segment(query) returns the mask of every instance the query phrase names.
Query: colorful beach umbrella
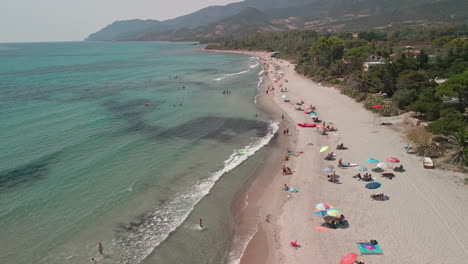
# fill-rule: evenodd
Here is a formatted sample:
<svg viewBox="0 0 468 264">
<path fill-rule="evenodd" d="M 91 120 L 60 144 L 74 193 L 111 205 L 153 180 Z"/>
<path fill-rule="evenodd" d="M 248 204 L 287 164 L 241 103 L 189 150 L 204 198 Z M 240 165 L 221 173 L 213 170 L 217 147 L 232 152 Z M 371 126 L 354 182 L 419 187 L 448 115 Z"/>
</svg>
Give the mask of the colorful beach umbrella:
<svg viewBox="0 0 468 264">
<path fill-rule="evenodd" d="M 325 168 L 324 170 L 323 168 L 323 172 L 328 172 L 326 173 L 333 172 L 333 169 L 329 168 Z"/>
<path fill-rule="evenodd" d="M 282 98 L 284 98 L 284 99 L 288 97 L 287 95 L 283 95 Z"/>
<path fill-rule="evenodd" d="M 358 166 L 354 168 L 357 170 L 362 171 L 367 171 L 367 168 L 363 166 Z"/>
<path fill-rule="evenodd" d="M 312 112 L 308 114 L 312 116 L 317 116 L 317 114 L 313 112 Z"/>
<path fill-rule="evenodd" d="M 319 211 L 314 212 L 314 214 L 318 215 L 322 217 L 324 217 L 327 213 L 327 211 L 323 210 Z"/>
<path fill-rule="evenodd" d="M 400 160 L 394 157 L 391 157 L 386 160 L 393 163 L 397 163 L 401 161 Z"/>
<path fill-rule="evenodd" d="M 376 109 L 381 109 L 382 107 L 382 105 L 373 105 L 372 107 Z"/>
<path fill-rule="evenodd" d="M 371 182 L 373 183 L 369 183 L 365 185 L 366 188 L 371 189 L 376 189 L 380 187 L 381 185 L 380 183 L 376 182 Z"/>
<path fill-rule="evenodd" d="M 332 209 L 327 210 L 327 215 L 334 217 L 337 217 L 343 214 L 342 213 L 340 210 L 334 208 L 330 208 Z"/>
<path fill-rule="evenodd" d="M 326 121 L 325 124 L 332 124 L 332 122 L 330 121 Z"/>
<path fill-rule="evenodd" d="M 373 158 L 370 158 L 365 161 L 368 163 L 378 163 L 379 161 Z"/>
<path fill-rule="evenodd" d="M 318 203 L 320 204 L 316 204 L 316 208 L 320 210 L 328 210 L 334 208 L 334 206 L 324 203 Z"/>
<path fill-rule="evenodd" d="M 319 152 L 321 153 L 324 152 L 330 148 L 328 146 L 324 146 L 322 147 L 321 148 Z"/>
<path fill-rule="evenodd" d="M 359 256 L 355 253 L 349 253 L 347 254 L 341 258 L 340 264 L 351 264 L 356 261 L 356 260 L 358 257 Z"/>
</svg>

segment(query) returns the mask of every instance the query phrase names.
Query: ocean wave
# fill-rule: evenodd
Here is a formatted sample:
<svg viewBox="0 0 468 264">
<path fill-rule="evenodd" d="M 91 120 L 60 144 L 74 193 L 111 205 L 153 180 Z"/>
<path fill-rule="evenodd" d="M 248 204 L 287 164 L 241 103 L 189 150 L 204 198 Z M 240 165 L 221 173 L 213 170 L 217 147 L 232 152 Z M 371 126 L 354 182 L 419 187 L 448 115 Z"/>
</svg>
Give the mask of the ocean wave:
<svg viewBox="0 0 468 264">
<path fill-rule="evenodd" d="M 256 67 L 259 66 L 259 65 L 258 61 L 256 64 L 248 66 L 252 69 Z"/>
<path fill-rule="evenodd" d="M 250 70 L 251 69 L 247 70 L 231 74 L 228 74 L 222 77 L 214 79 L 216 81 L 220 81 L 226 78 L 233 76 L 238 75 L 249 72 Z"/>
<path fill-rule="evenodd" d="M 258 91 L 254 98 L 254 103 L 257 104 L 257 98 L 259 95 L 260 91 L 260 87 L 263 82 L 263 77 L 259 77 L 259 80 L 257 84 L 257 89 Z"/>
<path fill-rule="evenodd" d="M 121 256 L 117 263 L 128 264 L 135 264 L 139 263 L 147 257 L 157 247 L 180 225 L 181 225 L 193 210 L 196 204 L 211 191 L 217 181 L 226 173 L 232 170 L 253 155 L 270 141 L 279 128 L 279 122 L 271 122 L 268 127 L 268 131 L 266 135 L 241 149 L 235 151 L 233 155 L 224 161 L 224 165 L 222 169 L 211 174 L 211 177 L 198 181 L 190 191 L 167 200 L 165 204 L 158 208 L 143 216 L 138 221 L 122 227 L 116 243 L 121 249 Z M 234 155 L 237 153 L 244 153 L 244 155 Z"/>
</svg>

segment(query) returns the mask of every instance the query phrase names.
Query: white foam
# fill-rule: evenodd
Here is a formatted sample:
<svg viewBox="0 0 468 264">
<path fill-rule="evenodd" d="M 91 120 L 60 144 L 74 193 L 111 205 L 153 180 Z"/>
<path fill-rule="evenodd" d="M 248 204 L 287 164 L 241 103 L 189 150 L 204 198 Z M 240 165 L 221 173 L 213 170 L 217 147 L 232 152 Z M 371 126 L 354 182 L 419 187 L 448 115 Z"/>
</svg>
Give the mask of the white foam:
<svg viewBox="0 0 468 264">
<path fill-rule="evenodd" d="M 238 75 L 249 72 L 250 70 L 251 69 L 247 70 L 231 74 L 228 74 L 222 77 L 214 79 L 215 81 L 219 81 L 232 76 Z"/>
<path fill-rule="evenodd" d="M 259 63 L 258 62 L 254 65 L 248 66 L 252 69 L 256 67 L 259 66 Z"/>
<path fill-rule="evenodd" d="M 239 250 L 237 251 L 232 251 L 229 253 L 228 260 L 227 264 L 239 264 L 243 256 L 248 245 L 258 231 L 258 225 L 256 225 L 256 229 L 245 239 L 242 239 L 242 237 L 235 237 L 233 243 L 234 244 L 238 244 L 239 246 Z"/>
<path fill-rule="evenodd" d="M 196 183 L 190 191 L 184 194 L 178 195 L 173 198 L 169 199 L 167 203 L 144 216 L 144 220 L 135 227 L 129 228 L 117 242 L 121 247 L 122 256 L 117 262 L 124 264 L 135 264 L 139 263 L 147 257 L 157 247 L 180 225 L 184 222 L 199 201 L 208 194 L 215 184 L 225 173 L 230 171 L 238 166 L 243 162 L 253 155 L 270 141 L 279 128 L 279 122 L 270 122 L 266 136 L 257 139 L 252 143 L 239 150 L 235 151 L 233 155 L 241 152 L 246 154 L 241 156 L 232 156 L 224 161 L 224 168 L 211 174 L 211 176 Z"/>
<path fill-rule="evenodd" d="M 263 77 L 260 77 L 258 82 L 257 85 L 257 91 L 258 91 L 254 98 L 254 103 L 257 104 L 257 97 L 259 96 L 260 90 L 260 86 L 263 82 Z"/>
</svg>

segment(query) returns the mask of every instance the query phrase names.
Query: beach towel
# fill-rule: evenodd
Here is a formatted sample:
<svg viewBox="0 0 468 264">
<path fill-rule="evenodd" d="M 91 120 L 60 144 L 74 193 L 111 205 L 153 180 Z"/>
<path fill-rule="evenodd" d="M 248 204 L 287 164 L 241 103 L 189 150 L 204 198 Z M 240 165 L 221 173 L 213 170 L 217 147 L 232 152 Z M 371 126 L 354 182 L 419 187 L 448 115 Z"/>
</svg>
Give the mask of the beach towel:
<svg viewBox="0 0 468 264">
<path fill-rule="evenodd" d="M 383 253 L 379 245 L 377 244 L 375 244 L 375 245 L 369 242 L 358 242 L 357 245 L 360 251 L 361 255 L 382 255 Z"/>
<path fill-rule="evenodd" d="M 299 190 L 296 188 L 289 188 L 284 190 L 287 192 L 296 192 L 296 194 Z"/>
</svg>

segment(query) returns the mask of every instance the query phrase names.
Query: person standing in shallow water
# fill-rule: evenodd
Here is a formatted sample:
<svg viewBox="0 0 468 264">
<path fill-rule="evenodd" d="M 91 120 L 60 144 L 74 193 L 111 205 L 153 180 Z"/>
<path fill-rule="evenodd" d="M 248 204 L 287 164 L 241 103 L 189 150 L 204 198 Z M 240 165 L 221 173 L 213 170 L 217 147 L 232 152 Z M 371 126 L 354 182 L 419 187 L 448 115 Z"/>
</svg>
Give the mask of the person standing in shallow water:
<svg viewBox="0 0 468 264">
<path fill-rule="evenodd" d="M 103 255 L 103 249 L 104 249 L 101 242 L 99 242 L 98 245 L 98 250 L 101 255 Z"/>
<path fill-rule="evenodd" d="M 199 227 L 202 228 L 203 228 L 202 219 L 199 219 Z"/>
</svg>

